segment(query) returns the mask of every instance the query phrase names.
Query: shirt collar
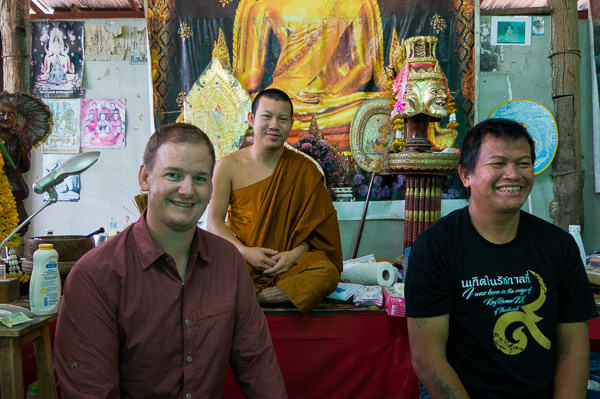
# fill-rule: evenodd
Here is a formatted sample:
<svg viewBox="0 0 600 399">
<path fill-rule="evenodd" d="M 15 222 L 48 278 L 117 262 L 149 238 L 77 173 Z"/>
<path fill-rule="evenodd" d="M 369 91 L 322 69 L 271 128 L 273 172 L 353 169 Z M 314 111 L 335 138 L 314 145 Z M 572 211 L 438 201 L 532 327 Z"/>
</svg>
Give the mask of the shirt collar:
<svg viewBox="0 0 600 399">
<path fill-rule="evenodd" d="M 167 254 L 156 242 L 149 231 L 146 220 L 147 216 L 147 208 L 142 213 L 139 219 L 132 227 L 135 245 L 141 262 L 141 266 L 144 270 L 149 267 L 161 257 Z M 197 252 L 199 258 L 208 263 L 210 260 L 208 244 L 206 238 L 207 233 L 197 227 L 192 243 L 192 251 L 190 251 L 190 256 Z"/>
</svg>

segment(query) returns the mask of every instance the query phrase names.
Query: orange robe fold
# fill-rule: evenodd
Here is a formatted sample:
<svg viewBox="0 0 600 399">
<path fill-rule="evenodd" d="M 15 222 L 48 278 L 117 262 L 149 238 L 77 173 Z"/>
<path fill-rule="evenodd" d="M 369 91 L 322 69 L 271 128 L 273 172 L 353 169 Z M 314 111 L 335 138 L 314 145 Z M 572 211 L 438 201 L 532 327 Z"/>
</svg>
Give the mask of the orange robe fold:
<svg viewBox="0 0 600 399">
<path fill-rule="evenodd" d="M 300 257 L 288 271 L 276 277 L 264 276 L 248 265 L 257 291 L 277 284 L 300 311 L 306 313 L 316 306 L 323 298 L 334 291 L 339 281 L 339 275 L 342 270 L 342 257 L 341 242 L 337 214 L 324 184 L 323 176 L 312 162 L 303 155 L 285 148 L 283 154 L 271 176 L 263 180 L 232 192 L 228 212 L 228 227 L 245 246 L 271 248 L 280 252 L 292 250 L 303 242 L 309 243 L 311 249 Z"/>
</svg>

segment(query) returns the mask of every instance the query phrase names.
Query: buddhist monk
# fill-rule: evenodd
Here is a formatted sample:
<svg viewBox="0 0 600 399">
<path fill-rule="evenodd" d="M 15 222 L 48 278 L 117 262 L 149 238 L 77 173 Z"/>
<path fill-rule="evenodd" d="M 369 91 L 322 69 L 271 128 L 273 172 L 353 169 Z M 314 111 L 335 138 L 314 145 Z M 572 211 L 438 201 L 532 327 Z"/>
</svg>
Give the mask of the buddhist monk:
<svg viewBox="0 0 600 399">
<path fill-rule="evenodd" d="M 255 96 L 248 119 L 254 131 L 254 144 L 230 154 L 217 163 L 213 180 L 214 190 L 208 216 L 208 229 L 233 243 L 243 255 L 254 282 L 259 302 L 263 305 L 277 305 L 292 304 L 303 313 L 310 311 L 326 296 L 334 291 L 339 281 L 342 264 L 341 242 L 337 215 L 325 186 L 323 176 L 312 161 L 307 156 L 284 147 L 293 123 L 293 105 L 288 95 L 279 89 L 268 89 Z"/>
</svg>

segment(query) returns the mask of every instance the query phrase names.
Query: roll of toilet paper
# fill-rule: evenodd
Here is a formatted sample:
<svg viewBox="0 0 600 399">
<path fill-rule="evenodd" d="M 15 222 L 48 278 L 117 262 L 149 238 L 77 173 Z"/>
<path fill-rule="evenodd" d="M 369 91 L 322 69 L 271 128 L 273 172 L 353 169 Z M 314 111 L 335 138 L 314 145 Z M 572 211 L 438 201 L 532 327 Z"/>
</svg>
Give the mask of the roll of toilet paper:
<svg viewBox="0 0 600 399">
<path fill-rule="evenodd" d="M 375 262 L 373 263 L 360 263 L 344 265 L 344 269 L 341 275 L 341 281 L 365 285 L 373 285 L 390 286 L 397 282 L 397 269 L 388 262 Z"/>
</svg>

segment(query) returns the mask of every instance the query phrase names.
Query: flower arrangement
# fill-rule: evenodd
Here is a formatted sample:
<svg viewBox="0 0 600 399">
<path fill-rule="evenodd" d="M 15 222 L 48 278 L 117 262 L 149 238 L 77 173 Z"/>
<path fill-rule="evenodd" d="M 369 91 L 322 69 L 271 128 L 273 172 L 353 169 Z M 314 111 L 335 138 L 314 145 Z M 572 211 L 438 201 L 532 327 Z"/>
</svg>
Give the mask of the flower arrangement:
<svg viewBox="0 0 600 399">
<path fill-rule="evenodd" d="M 323 170 L 325 178 L 332 200 L 336 200 L 336 194 L 332 188 L 343 187 L 349 186 L 348 173 L 348 165 L 344 156 L 340 150 L 333 143 L 323 136 L 318 127 L 315 117 L 313 116 L 309 130 L 306 134 L 300 136 L 299 140 L 291 145 L 298 150 L 310 156 L 317 161 Z"/>
<path fill-rule="evenodd" d="M 0 155 L 0 242 L 4 240 L 19 224 L 19 220 L 17 212 L 16 205 L 8 180 L 3 170 L 4 164 L 4 158 Z M 15 247 L 19 245 L 20 239 L 19 235 L 17 233 L 6 245 L 6 247 Z"/>
<path fill-rule="evenodd" d="M 370 200 L 399 200 L 404 199 L 405 193 L 405 176 L 401 175 L 374 175 L 373 185 Z M 371 173 L 362 169 L 354 162 L 351 163 L 351 171 L 354 198 L 358 201 L 364 201 L 367 195 L 371 177 Z"/>
<path fill-rule="evenodd" d="M 0 154 L 0 242 L 4 240 L 19 224 L 19 219 L 13 194 L 9 182 L 3 169 L 4 165 L 4 158 Z M 15 234 L 4 246 L 9 249 L 9 268 L 6 277 L 13 278 L 19 278 L 23 284 L 29 280 L 29 276 L 23 273 L 18 263 L 18 259 L 14 247 L 18 246 L 21 240 L 19 234 Z"/>
<path fill-rule="evenodd" d="M 454 199 L 465 198 L 465 192 L 464 187 L 460 179 L 453 176 L 446 176 L 443 182 L 442 187 L 442 199 Z"/>
</svg>

